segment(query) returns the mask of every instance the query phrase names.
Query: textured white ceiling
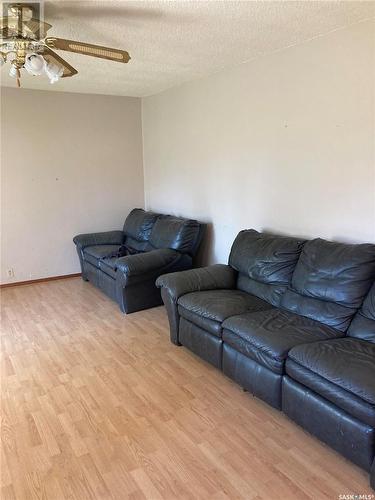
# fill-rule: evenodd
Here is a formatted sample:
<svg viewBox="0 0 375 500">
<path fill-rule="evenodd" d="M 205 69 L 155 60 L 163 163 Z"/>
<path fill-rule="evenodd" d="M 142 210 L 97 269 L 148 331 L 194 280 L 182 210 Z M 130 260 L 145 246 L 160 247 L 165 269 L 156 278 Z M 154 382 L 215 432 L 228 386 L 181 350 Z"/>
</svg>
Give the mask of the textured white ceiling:
<svg viewBox="0 0 375 500">
<path fill-rule="evenodd" d="M 23 87 L 36 89 L 131 96 L 147 96 L 252 59 L 305 41 L 343 27 L 375 16 L 375 1 L 369 1 L 201 1 L 149 1 L 105 0 L 75 1 L 60 0 L 45 3 L 45 20 L 53 25 L 49 35 L 84 41 L 128 50 L 132 58 L 127 65 L 59 51 L 59 54 L 79 71 L 78 75 L 62 80 L 54 85 L 50 85 L 47 78 L 24 75 L 22 79 Z M 15 86 L 15 81 L 7 76 L 7 65 L 1 71 L 1 84 L 7 86 Z"/>
</svg>

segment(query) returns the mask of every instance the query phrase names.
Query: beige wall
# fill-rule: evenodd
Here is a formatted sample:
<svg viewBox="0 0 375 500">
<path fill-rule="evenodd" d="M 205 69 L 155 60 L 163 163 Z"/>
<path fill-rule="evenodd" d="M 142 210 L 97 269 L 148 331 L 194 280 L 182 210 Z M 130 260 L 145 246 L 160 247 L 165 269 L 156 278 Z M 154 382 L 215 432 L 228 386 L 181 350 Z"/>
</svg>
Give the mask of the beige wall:
<svg viewBox="0 0 375 500">
<path fill-rule="evenodd" d="M 124 218 L 131 208 L 144 205 L 142 154 L 141 107 L 140 99 L 11 89 L 2 89 L 1 102 L 1 186 L 2 234 L 1 277 L 2 283 L 40 278 L 79 272 L 79 264 L 71 238 L 78 233 L 105 230 L 122 227 Z M 8 278 L 7 271 L 14 268 L 15 278 Z"/>
<path fill-rule="evenodd" d="M 144 192 L 147 208 L 194 217 L 212 223 L 205 258 L 209 262 L 226 261 L 233 238 L 240 229 L 250 227 L 309 237 L 318 236 L 346 241 L 375 241 L 375 74 L 375 22 L 365 22 L 209 77 L 143 100 L 143 145 L 145 184 L 143 183 L 140 99 L 129 98 L 2 89 L 1 102 L 1 204 L 2 230 L 1 283 L 41 278 L 78 272 L 78 260 L 71 240 L 74 234 L 121 227 L 124 217 L 133 206 L 144 206 Z M 6 271 L 14 268 L 15 276 L 9 279 Z"/>
<path fill-rule="evenodd" d="M 226 261 L 233 238 L 240 229 L 250 227 L 306 237 L 321 237 L 346 241 L 375 241 L 374 72 L 374 48 L 375 22 L 365 22 L 220 73 L 143 100 L 144 169 L 146 206 L 151 209 L 195 217 L 212 223 L 212 243 L 207 249 L 209 262 Z"/>
</svg>

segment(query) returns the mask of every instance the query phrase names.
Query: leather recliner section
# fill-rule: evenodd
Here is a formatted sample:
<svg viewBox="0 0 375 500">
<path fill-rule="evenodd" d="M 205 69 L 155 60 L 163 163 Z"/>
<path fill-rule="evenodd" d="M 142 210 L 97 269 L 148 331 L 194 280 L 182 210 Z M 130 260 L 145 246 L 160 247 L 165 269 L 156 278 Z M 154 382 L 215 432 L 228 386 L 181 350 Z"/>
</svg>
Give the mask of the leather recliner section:
<svg viewBox="0 0 375 500">
<path fill-rule="evenodd" d="M 375 315 L 375 245 L 368 244 L 356 245 L 331 242 L 319 239 L 308 241 L 246 230 L 239 233 L 232 247 L 228 265 L 217 265 L 158 278 L 167 310 L 171 328 L 171 340 L 177 345 L 182 344 L 218 368 L 250 392 L 276 408 L 280 408 L 297 423 L 361 467 L 371 472 L 371 482 L 375 481 Z"/>
</svg>

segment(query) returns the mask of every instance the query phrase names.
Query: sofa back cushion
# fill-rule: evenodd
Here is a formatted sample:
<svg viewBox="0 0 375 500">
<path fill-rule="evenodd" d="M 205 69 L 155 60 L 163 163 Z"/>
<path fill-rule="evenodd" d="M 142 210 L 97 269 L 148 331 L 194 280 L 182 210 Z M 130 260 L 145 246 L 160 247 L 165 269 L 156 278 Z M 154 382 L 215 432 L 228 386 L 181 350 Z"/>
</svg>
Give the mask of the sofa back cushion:
<svg viewBox="0 0 375 500">
<path fill-rule="evenodd" d="M 279 305 L 282 295 L 290 283 L 292 276 L 305 241 L 301 239 L 264 233 L 251 229 L 242 231 L 238 234 L 233 244 L 229 258 L 229 265 L 239 272 L 237 288 L 257 296 L 276 306 Z"/>
<path fill-rule="evenodd" d="M 360 310 L 355 315 L 347 333 L 348 336 L 354 337 L 374 343 L 375 343 L 375 281 L 367 295 Z"/>
<path fill-rule="evenodd" d="M 125 220 L 123 231 L 126 237 L 125 242 L 126 245 L 135 250 L 142 251 L 150 250 L 151 248 L 149 242 L 151 232 L 159 214 L 151 212 L 147 212 L 142 209 L 137 208 L 132 210 Z"/>
<path fill-rule="evenodd" d="M 193 255 L 197 247 L 197 243 L 201 236 L 201 225 L 198 221 L 194 220 L 180 218 L 168 215 L 161 215 L 154 224 L 149 241 L 152 247 L 156 249 L 165 248 L 173 249 L 182 253 Z"/>
<path fill-rule="evenodd" d="M 310 241 L 305 244 L 299 260 L 293 274 L 291 285 L 282 298 L 281 306 L 295 313 L 312 318 L 342 331 L 346 331 L 354 314 L 360 306 L 373 281 L 375 273 L 375 245 L 367 244 L 346 244 L 327 241 L 319 238 Z"/>
</svg>

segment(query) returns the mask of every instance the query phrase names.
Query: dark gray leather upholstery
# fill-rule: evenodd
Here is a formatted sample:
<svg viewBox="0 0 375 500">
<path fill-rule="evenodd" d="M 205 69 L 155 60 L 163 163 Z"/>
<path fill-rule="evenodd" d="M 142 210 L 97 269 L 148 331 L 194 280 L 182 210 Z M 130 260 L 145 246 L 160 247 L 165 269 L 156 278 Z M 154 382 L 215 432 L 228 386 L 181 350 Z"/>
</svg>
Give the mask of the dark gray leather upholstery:
<svg viewBox="0 0 375 500">
<path fill-rule="evenodd" d="M 237 274 L 229 265 L 217 264 L 214 265 L 166 275 L 160 276 L 157 281 L 157 286 L 166 288 L 177 303 L 179 297 L 185 294 L 198 291 L 222 289 L 235 289 Z"/>
<path fill-rule="evenodd" d="M 172 273 L 160 276 L 156 282 L 156 286 L 160 288 L 163 301 L 167 309 L 170 328 L 170 337 L 172 342 L 177 345 L 181 345 L 179 338 L 179 322 L 180 318 L 177 307 L 177 302 L 180 297 L 188 293 L 207 290 L 224 289 L 235 289 L 237 274 L 230 266 L 219 264 L 177 273 Z"/>
<path fill-rule="evenodd" d="M 125 256 L 117 259 L 117 269 L 125 275 L 127 283 L 136 281 L 140 279 L 143 280 L 145 276 L 152 274 L 160 269 L 163 269 L 178 261 L 181 256 L 178 252 L 168 249 L 160 249 L 158 250 L 153 250 L 148 252 Z"/>
<path fill-rule="evenodd" d="M 122 231 L 117 230 L 115 231 L 110 231 L 97 233 L 83 234 L 78 235 L 73 238 L 73 242 L 81 249 L 91 246 L 100 245 L 114 245 L 118 246 L 121 245 L 124 239 L 124 235 Z"/>
<path fill-rule="evenodd" d="M 348 336 L 354 337 L 374 343 L 375 343 L 375 281 L 366 297 L 362 306 L 353 319 L 348 331 Z"/>
<path fill-rule="evenodd" d="M 283 376 L 270 370 L 251 358 L 243 354 L 236 349 L 232 347 L 225 341 L 223 341 L 223 351 L 222 368 L 224 373 L 239 384 L 245 389 L 255 396 L 263 400 L 275 408 L 281 408 L 281 385 Z"/>
<path fill-rule="evenodd" d="M 309 432 L 314 435 L 363 469 L 369 471 L 374 457 L 375 429 L 344 411 L 339 407 L 287 376 L 284 376 L 282 386 L 282 410 L 293 420 Z"/>
<path fill-rule="evenodd" d="M 182 296 L 178 299 L 178 308 L 180 315 L 188 319 L 199 326 L 205 325 L 207 331 L 221 337 L 222 323 L 228 317 L 250 311 L 258 311 L 264 309 L 268 309 L 272 307 L 270 304 L 258 298 L 240 290 L 227 290 L 210 290 L 190 293 Z M 204 323 L 201 322 L 204 318 Z"/>
<path fill-rule="evenodd" d="M 118 250 L 119 246 L 117 245 L 108 245 L 104 244 L 100 245 L 89 246 L 84 248 L 84 259 L 89 262 L 95 267 L 99 268 L 99 264 L 101 259 L 102 259 L 113 252 Z"/>
<path fill-rule="evenodd" d="M 281 297 L 291 280 L 293 272 L 303 247 L 304 241 L 299 239 L 262 233 L 252 230 L 244 230 L 239 233 L 233 244 L 229 259 L 229 265 L 239 272 L 237 288 L 257 296 L 276 306 L 280 303 Z"/>
<path fill-rule="evenodd" d="M 289 351 L 294 346 L 322 340 L 340 337 L 342 333 L 334 329 L 310 319 L 276 308 L 231 317 L 223 322 L 223 340 L 236 349 L 276 373 L 282 374 L 284 370 L 284 364 Z"/>
<path fill-rule="evenodd" d="M 196 354 L 209 363 L 218 368 L 221 369 L 222 359 L 222 340 L 216 336 L 212 335 L 205 330 L 194 324 L 182 317 L 180 318 L 180 334 L 179 339 L 182 344 Z"/>
<path fill-rule="evenodd" d="M 159 216 L 159 214 L 152 212 L 147 212 L 142 209 L 133 209 L 128 216 L 125 221 L 123 229 L 124 236 L 131 238 L 140 242 L 145 242 L 149 241 L 152 229 Z"/>
<path fill-rule="evenodd" d="M 375 459 L 375 345 L 373 333 L 375 332 L 375 282 L 367 295 L 360 310 L 356 313 L 345 338 L 299 346 L 290 350 L 286 364 L 287 376 L 283 384 L 283 409 L 291 418 L 351 460 L 369 471 Z M 322 419 L 322 425 L 306 413 L 313 408 L 316 416 L 317 409 L 317 405 Z M 374 487 L 374 465 L 371 470 L 371 483 Z"/>
<path fill-rule="evenodd" d="M 310 240 L 305 244 L 300 258 L 294 271 L 291 284 L 293 290 L 287 290 L 282 299 L 281 303 L 282 307 L 324 323 L 345 332 L 349 326 L 352 317 L 361 305 L 366 294 L 371 286 L 375 276 L 375 246 L 370 244 L 354 245 L 330 242 L 320 239 Z"/>
<path fill-rule="evenodd" d="M 164 248 L 168 248 L 192 255 L 196 246 L 196 241 L 200 235 L 200 224 L 194 220 L 188 220 L 166 215 L 159 217 L 156 221 L 150 236 L 150 245 L 157 249 Z"/>
<path fill-rule="evenodd" d="M 160 277 L 158 281 L 169 317 L 172 343 L 182 344 L 218 368 L 253 394 L 277 408 L 282 408 L 291 418 L 361 467 L 371 471 L 371 482 L 375 482 L 375 381 L 375 283 L 375 245 L 350 245 L 317 239 L 307 242 L 298 239 L 262 234 L 252 230 L 240 232 L 233 245 L 228 266 L 219 265 Z"/>
<path fill-rule="evenodd" d="M 305 368 L 307 370 L 318 375 L 361 398 L 374 406 L 375 413 L 375 345 L 369 342 L 359 340 L 347 337 L 326 342 L 318 342 L 293 348 L 289 353 L 289 359 Z"/>
<path fill-rule="evenodd" d="M 102 271 L 114 279 L 116 279 L 117 265 L 117 258 L 115 257 L 111 258 L 100 259 L 99 262 L 99 267 L 101 271 Z"/>
<path fill-rule="evenodd" d="M 122 231 L 109 231 L 100 233 L 82 234 L 78 235 L 73 238 L 73 242 L 75 243 L 78 256 L 81 268 L 82 275 L 82 279 L 86 281 L 89 279 L 86 270 L 85 266 L 84 251 L 87 247 L 91 246 L 104 245 L 112 245 L 117 248 L 123 243 L 124 239 L 124 235 Z"/>
<path fill-rule="evenodd" d="M 342 339 L 333 340 L 329 342 L 318 342 L 308 345 L 303 345 L 290 350 L 286 366 L 286 372 L 290 377 L 313 390 L 321 396 L 329 400 L 347 412 L 375 428 L 375 344 L 347 337 Z"/>
<path fill-rule="evenodd" d="M 122 311 L 127 313 L 161 304 L 160 292 L 155 286 L 155 280 L 162 274 L 179 270 L 185 270 L 192 267 L 192 259 L 199 246 L 203 234 L 202 225 L 196 221 L 162 215 L 140 209 L 133 209 L 127 217 L 122 231 L 113 231 L 102 233 L 79 235 L 74 238 L 80 260 L 83 279 L 88 280 L 100 288 L 110 297 L 118 302 Z M 129 253 L 123 257 L 118 257 L 121 244 Z"/>
</svg>

